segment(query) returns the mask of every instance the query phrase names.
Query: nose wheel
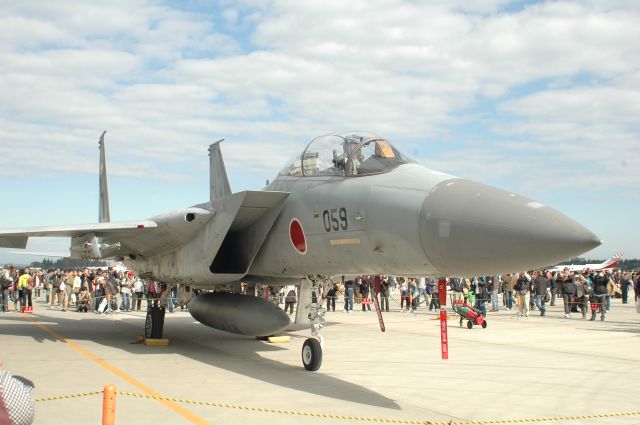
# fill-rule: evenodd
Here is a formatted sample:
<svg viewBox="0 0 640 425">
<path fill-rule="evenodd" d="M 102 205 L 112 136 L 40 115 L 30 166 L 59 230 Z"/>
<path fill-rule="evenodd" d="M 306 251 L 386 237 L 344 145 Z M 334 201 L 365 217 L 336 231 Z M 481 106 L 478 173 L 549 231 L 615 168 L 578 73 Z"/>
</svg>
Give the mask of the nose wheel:
<svg viewBox="0 0 640 425">
<path fill-rule="evenodd" d="M 306 370 L 311 371 L 318 371 L 322 363 L 322 348 L 321 344 L 319 340 L 314 338 L 309 338 L 305 340 L 302 349 L 302 361 L 304 366 Z"/>
</svg>

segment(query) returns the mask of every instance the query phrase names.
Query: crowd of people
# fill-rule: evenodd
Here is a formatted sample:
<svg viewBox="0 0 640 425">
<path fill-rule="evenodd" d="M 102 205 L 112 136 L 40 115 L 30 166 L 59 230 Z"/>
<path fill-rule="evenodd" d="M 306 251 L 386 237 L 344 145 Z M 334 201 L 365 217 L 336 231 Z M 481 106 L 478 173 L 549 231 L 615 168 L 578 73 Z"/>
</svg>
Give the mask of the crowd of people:
<svg viewBox="0 0 640 425">
<path fill-rule="evenodd" d="M 141 310 L 143 301 L 147 306 L 157 303 L 167 286 L 151 280 L 142 280 L 131 271 L 119 272 L 110 267 L 104 270 L 100 269 L 65 270 L 53 269 L 46 271 L 39 269 L 32 270 L 28 267 L 17 269 L 10 265 L 0 270 L 0 282 L 2 289 L 0 312 L 19 311 L 26 312 L 33 311 L 34 299 L 43 301 L 52 308 L 59 308 L 63 311 L 71 309 L 83 312 L 109 313 L 119 311 Z M 168 309 L 171 313 L 175 305 L 175 292 L 168 295 Z"/>
<path fill-rule="evenodd" d="M 571 272 L 566 268 L 558 272 L 539 270 L 502 275 L 446 279 L 446 289 L 452 303 L 463 303 L 472 306 L 484 315 L 489 311 L 510 310 L 517 307 L 518 315 L 527 317 L 533 309 L 545 316 L 548 305 L 554 306 L 557 300 L 562 299 L 565 317 L 570 318 L 573 312 L 594 321 L 598 312 L 603 321 L 611 306 L 611 297 L 618 296 L 626 304 L 632 291 L 637 301 L 640 291 L 639 272 L 603 271 L 588 270 Z M 108 313 L 118 311 L 141 310 L 143 301 L 147 307 L 157 302 L 163 295 L 167 302 L 167 308 L 171 313 L 177 305 L 175 287 L 166 295 L 167 286 L 156 281 L 141 279 L 131 271 L 119 272 L 110 267 L 106 269 L 59 270 L 17 269 L 10 265 L 0 270 L 0 282 L 2 289 L 0 312 L 19 311 L 32 311 L 35 298 L 64 311 L 71 309 L 84 312 Z M 436 278 L 365 275 L 332 283 L 325 294 L 327 311 L 335 311 L 341 297 L 344 311 L 351 314 L 358 303 L 362 311 L 371 311 L 372 303 L 378 302 L 381 311 L 390 311 L 390 304 L 395 303 L 403 313 L 415 312 L 421 307 L 432 311 L 440 309 L 439 296 L 440 287 Z M 279 294 L 272 294 L 291 315 L 297 300 L 295 289 L 282 288 Z"/>
<path fill-rule="evenodd" d="M 517 309 L 517 315 L 527 318 L 532 310 L 537 310 L 541 316 L 546 316 L 547 306 L 553 306 L 562 298 L 565 318 L 572 318 L 571 313 L 580 313 L 582 318 L 594 320 L 599 312 L 601 320 L 605 320 L 606 312 L 611 309 L 611 297 L 620 296 L 622 303 L 627 303 L 632 291 L 636 302 L 640 291 L 640 272 L 604 271 L 586 270 L 571 272 L 566 268 L 561 271 L 538 270 L 501 275 L 446 279 L 446 289 L 452 305 L 457 302 L 472 306 L 486 316 L 487 311 L 496 312 L 503 308 L 507 310 Z M 336 304 L 341 297 L 344 303 L 343 312 L 352 313 L 356 304 L 360 304 L 361 311 L 371 311 L 371 304 L 377 300 L 382 311 L 390 311 L 390 300 L 398 305 L 402 313 L 415 312 L 420 308 L 435 310 L 440 309 L 438 280 L 430 278 L 417 278 L 380 275 L 374 276 L 368 275 L 332 283 L 326 293 L 326 311 L 336 311 Z M 287 308 L 292 309 L 291 303 L 296 297 L 289 291 Z"/>
</svg>

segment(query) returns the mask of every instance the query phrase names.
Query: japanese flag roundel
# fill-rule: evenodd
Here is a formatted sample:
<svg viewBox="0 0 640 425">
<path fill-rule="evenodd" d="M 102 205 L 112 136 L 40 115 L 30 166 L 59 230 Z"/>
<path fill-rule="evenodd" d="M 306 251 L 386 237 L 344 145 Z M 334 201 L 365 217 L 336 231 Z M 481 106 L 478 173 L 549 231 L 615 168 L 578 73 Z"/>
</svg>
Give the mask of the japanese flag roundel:
<svg viewBox="0 0 640 425">
<path fill-rule="evenodd" d="M 306 240 L 304 232 L 301 223 L 297 218 L 293 218 L 290 222 L 289 227 L 290 240 L 295 250 L 301 255 L 305 255 L 307 251 Z"/>
</svg>

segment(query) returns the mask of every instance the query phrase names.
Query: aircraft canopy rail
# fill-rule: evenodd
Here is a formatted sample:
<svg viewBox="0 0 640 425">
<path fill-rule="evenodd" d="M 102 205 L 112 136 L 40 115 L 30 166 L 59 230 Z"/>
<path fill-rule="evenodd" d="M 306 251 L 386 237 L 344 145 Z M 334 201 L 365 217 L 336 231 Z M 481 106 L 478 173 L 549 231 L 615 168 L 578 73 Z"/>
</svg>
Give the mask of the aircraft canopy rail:
<svg viewBox="0 0 640 425">
<path fill-rule="evenodd" d="M 321 136 L 311 141 L 302 153 L 291 158 L 280 172 L 281 176 L 341 176 L 352 177 L 384 173 L 390 171 L 403 164 L 415 162 L 400 153 L 388 140 L 366 132 L 345 132 L 343 133 L 333 133 Z"/>
</svg>

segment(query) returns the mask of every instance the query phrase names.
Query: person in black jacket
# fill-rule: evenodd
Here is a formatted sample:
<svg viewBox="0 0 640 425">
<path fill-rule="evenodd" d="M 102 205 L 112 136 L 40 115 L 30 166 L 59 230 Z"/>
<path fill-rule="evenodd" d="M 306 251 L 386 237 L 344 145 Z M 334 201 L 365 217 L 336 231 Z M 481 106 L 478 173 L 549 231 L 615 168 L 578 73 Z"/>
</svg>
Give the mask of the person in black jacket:
<svg viewBox="0 0 640 425">
<path fill-rule="evenodd" d="M 528 317 L 529 311 L 530 297 L 531 279 L 529 274 L 525 272 L 520 272 L 514 288 L 517 296 L 519 313 L 517 313 L 521 316 Z"/>
<path fill-rule="evenodd" d="M 545 299 L 547 291 L 548 283 L 548 279 L 537 271 L 533 271 L 533 279 L 534 301 L 536 306 L 540 312 L 540 316 L 545 316 L 546 312 Z"/>
<path fill-rule="evenodd" d="M 605 319 L 606 307 L 606 301 L 608 290 L 608 284 L 609 278 L 601 272 L 594 277 L 593 289 L 593 293 L 591 297 L 591 304 L 593 305 L 597 304 L 601 314 L 601 320 L 604 321 Z M 590 319 L 591 321 L 595 320 L 597 310 L 592 307 L 592 314 Z"/>
<path fill-rule="evenodd" d="M 573 276 L 571 276 L 567 268 L 565 267 L 562 273 L 555 281 L 560 285 L 562 292 L 564 307 L 565 317 L 570 319 L 570 310 L 571 304 L 574 300 L 576 294 L 577 288 L 573 280 Z"/>
</svg>

